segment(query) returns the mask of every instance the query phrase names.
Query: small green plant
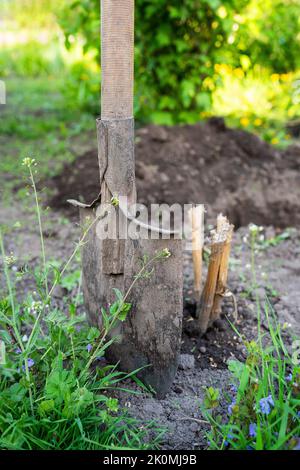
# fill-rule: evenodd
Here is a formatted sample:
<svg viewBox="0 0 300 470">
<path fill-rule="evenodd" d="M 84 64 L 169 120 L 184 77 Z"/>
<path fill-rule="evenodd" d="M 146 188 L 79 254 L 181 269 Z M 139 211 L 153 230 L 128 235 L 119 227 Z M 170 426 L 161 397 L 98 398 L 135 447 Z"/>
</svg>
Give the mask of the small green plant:
<svg viewBox="0 0 300 470">
<path fill-rule="evenodd" d="M 219 402 L 215 400 L 214 405 L 205 402 L 206 409 L 205 414 L 211 425 L 211 430 L 208 436 L 209 448 L 220 450 L 228 449 L 237 450 L 279 450 L 299 448 L 300 442 L 300 367 L 294 364 L 283 343 L 279 326 L 268 320 L 272 343 L 264 348 L 260 348 L 260 341 L 244 342 L 248 353 L 245 363 L 237 361 L 229 361 L 228 366 L 232 376 L 232 385 L 229 393 L 226 397 L 227 401 L 227 412 L 225 417 L 218 413 Z M 270 308 L 268 303 L 266 307 L 267 316 Z"/>
<path fill-rule="evenodd" d="M 41 217 L 32 168 L 37 164 L 29 157 L 23 162 L 29 171 L 35 200 L 42 247 L 42 269 L 26 270 L 22 273 L 15 273 L 12 268 L 15 261 L 13 254 L 7 256 L 4 249 L 3 237 L 0 231 L 0 248 L 6 288 L 0 298 L 0 344 L 1 350 L 0 373 L 0 449 L 30 450 L 35 449 L 132 449 L 154 447 L 158 444 L 156 440 L 146 440 L 148 429 L 154 427 L 153 423 L 142 427 L 122 409 L 113 394 L 120 381 L 134 375 L 118 372 L 115 366 L 107 364 L 104 358 L 105 351 L 116 338 L 108 336 L 116 322 L 125 320 L 132 305 L 126 301 L 131 289 L 124 295 L 115 288 L 116 298 L 107 311 L 102 308 L 103 324 L 101 331 L 88 325 L 84 315 L 77 315 L 77 299 L 65 298 L 65 314 L 52 303 L 52 294 L 57 285 L 73 286 L 73 278 L 65 279 L 64 275 L 83 243 L 92 224 L 85 229 L 83 235 L 69 259 L 60 271 L 54 266 L 50 269 L 46 259 Z M 37 285 L 36 291 L 30 292 L 21 299 L 16 294 L 16 280 L 30 274 L 34 275 Z M 132 286 L 147 273 L 153 262 L 170 254 L 163 251 L 148 259 L 134 279 Z"/>
<path fill-rule="evenodd" d="M 205 409 L 204 413 L 211 425 L 211 430 L 208 436 L 210 449 L 222 450 L 226 449 L 239 450 L 275 450 L 300 449 L 300 366 L 289 353 L 282 338 L 281 329 L 272 306 L 267 298 L 264 307 L 264 312 L 269 331 L 268 336 L 261 331 L 261 304 L 256 295 L 258 331 L 258 340 L 249 342 L 242 337 L 233 325 L 232 326 L 243 342 L 247 352 L 247 360 L 243 363 L 235 360 L 228 363 L 228 367 L 232 375 L 232 385 L 227 397 L 227 412 L 225 417 L 218 413 L 220 402 L 217 391 L 208 389 L 204 403 Z M 252 282 L 255 291 L 257 285 L 255 267 L 255 254 L 257 239 L 260 232 L 259 227 L 253 226 L 250 229 L 251 244 Z"/>
</svg>

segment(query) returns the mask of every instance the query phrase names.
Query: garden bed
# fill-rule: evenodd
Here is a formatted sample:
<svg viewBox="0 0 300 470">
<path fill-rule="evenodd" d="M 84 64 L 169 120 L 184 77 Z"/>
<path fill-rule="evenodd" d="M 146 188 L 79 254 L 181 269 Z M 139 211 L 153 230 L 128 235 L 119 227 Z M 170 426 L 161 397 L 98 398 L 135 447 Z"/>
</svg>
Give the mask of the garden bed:
<svg viewBox="0 0 300 470">
<path fill-rule="evenodd" d="M 236 225 L 230 263 L 229 288 L 236 298 L 238 318 L 234 320 L 234 307 L 231 298 L 224 299 L 221 318 L 202 338 L 196 335 L 194 316 L 192 260 L 191 253 L 184 253 L 184 318 L 180 366 L 171 390 L 165 399 L 159 401 L 139 388 L 140 396 L 124 392 L 114 392 L 120 402 L 143 426 L 153 420 L 167 431 L 162 439 L 162 449 L 188 449 L 207 448 L 206 432 L 209 428 L 201 411 L 205 390 L 210 386 L 222 390 L 220 411 L 224 416 L 228 413 L 225 392 L 229 390 L 232 378 L 228 370 L 228 360 L 237 359 L 243 362 L 247 356 L 245 346 L 228 321 L 233 322 L 241 335 L 249 340 L 257 338 L 257 301 L 263 307 L 267 296 L 279 322 L 283 326 L 288 347 L 291 343 L 291 334 L 299 334 L 300 315 L 299 272 L 298 260 L 300 235 L 299 230 L 299 148 L 295 146 L 284 151 L 276 150 L 249 133 L 226 128 L 221 120 L 213 120 L 206 124 L 170 128 L 150 126 L 137 131 L 136 153 L 139 200 L 147 204 L 154 202 L 203 202 L 204 194 L 208 205 L 208 219 L 212 220 L 216 213 L 222 209 Z M 46 243 L 47 258 L 51 260 L 67 260 L 78 237 L 77 211 L 66 203 L 66 199 L 80 197 L 91 200 L 98 191 L 98 172 L 96 151 L 92 150 L 78 158 L 72 165 L 66 165 L 61 174 L 39 183 L 40 187 L 50 188 L 52 195 L 48 202 L 52 209 L 48 214 L 44 232 Z M 5 224 L 9 221 L 19 221 L 14 237 L 5 237 L 6 252 L 13 252 L 16 259 L 15 270 L 22 270 L 27 262 L 32 268 L 40 263 L 40 241 L 34 216 L 18 205 L 0 208 L 0 222 Z M 71 275 L 68 283 L 54 290 L 53 301 L 60 309 L 65 310 L 78 291 L 78 277 Z M 254 247 L 250 243 L 248 223 L 264 224 Z M 30 293 L 35 287 L 26 277 L 18 285 L 19 294 Z M 255 256 L 256 286 L 253 282 L 253 265 L 251 269 L 251 253 L 254 248 Z M 132 380 L 126 380 L 125 387 L 137 391 L 138 387 Z M 262 330 L 269 334 L 267 321 L 262 317 Z M 78 260 L 72 264 L 72 270 L 79 270 Z"/>
<path fill-rule="evenodd" d="M 136 133 L 136 170 L 138 197 L 139 203 L 182 203 L 203 203 L 207 205 L 209 219 L 220 211 L 227 215 L 236 228 L 246 225 L 251 222 L 261 225 L 273 225 L 277 227 L 300 226 L 300 146 L 294 145 L 284 150 L 279 150 L 264 142 L 255 135 L 245 131 L 227 128 L 222 119 L 214 118 L 204 124 L 198 124 L 193 126 L 167 127 L 150 126 L 139 129 Z M 76 217 L 77 213 L 66 201 L 71 198 L 91 201 L 99 193 L 99 173 L 95 141 L 95 149 L 84 154 L 71 164 L 66 165 L 60 174 L 43 182 L 43 186 L 49 187 L 55 192 L 48 204 L 56 210 L 63 210 L 66 214 Z"/>
</svg>

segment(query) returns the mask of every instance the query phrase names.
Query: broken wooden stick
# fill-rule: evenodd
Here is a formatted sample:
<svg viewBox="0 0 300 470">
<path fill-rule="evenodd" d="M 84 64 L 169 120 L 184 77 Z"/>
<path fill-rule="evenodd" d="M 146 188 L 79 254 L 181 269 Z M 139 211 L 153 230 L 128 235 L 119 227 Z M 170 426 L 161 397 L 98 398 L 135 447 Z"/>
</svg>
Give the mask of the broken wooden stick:
<svg viewBox="0 0 300 470">
<path fill-rule="evenodd" d="M 208 327 L 214 302 L 217 283 L 220 263 L 224 246 L 224 240 L 219 241 L 217 232 L 213 232 L 211 239 L 211 253 L 209 263 L 208 271 L 206 280 L 200 299 L 199 305 L 197 309 L 198 326 L 201 334 L 205 333 Z"/>
<path fill-rule="evenodd" d="M 217 222 L 217 232 L 227 238 L 226 239 L 220 262 L 219 271 L 214 302 L 212 310 L 211 315 L 210 323 L 212 323 L 220 317 L 221 311 L 222 302 L 225 295 L 228 290 L 227 287 L 228 271 L 232 237 L 234 226 L 229 223 L 228 219 L 221 214 L 218 215 Z"/>
<path fill-rule="evenodd" d="M 221 305 L 222 299 L 226 291 L 227 278 L 228 274 L 228 266 L 230 249 L 231 237 L 232 239 L 233 226 L 229 224 L 228 219 L 221 214 L 217 217 L 217 228 L 211 232 L 211 252 L 209 262 L 207 277 L 197 310 L 197 314 L 199 330 L 201 334 L 204 334 L 209 326 L 219 317 L 221 310 Z"/>
<path fill-rule="evenodd" d="M 199 205 L 190 209 L 189 214 L 190 219 L 192 228 L 192 253 L 194 276 L 194 295 L 196 300 L 198 301 L 200 296 L 202 279 L 202 265 L 203 243 L 203 237 L 204 215 L 204 205 Z"/>
</svg>

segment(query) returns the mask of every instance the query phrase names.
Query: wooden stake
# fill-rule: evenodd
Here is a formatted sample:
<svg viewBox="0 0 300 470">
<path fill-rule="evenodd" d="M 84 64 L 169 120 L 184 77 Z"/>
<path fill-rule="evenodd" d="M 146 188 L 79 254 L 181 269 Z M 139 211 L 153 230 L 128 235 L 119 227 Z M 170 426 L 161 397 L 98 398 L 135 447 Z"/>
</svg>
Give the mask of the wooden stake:
<svg viewBox="0 0 300 470">
<path fill-rule="evenodd" d="M 205 333 L 208 327 L 215 296 L 220 264 L 221 259 L 224 247 L 224 240 L 219 241 L 217 231 L 212 233 L 211 249 L 211 253 L 210 257 L 208 270 L 207 277 L 204 288 L 202 292 L 199 305 L 197 310 L 198 324 L 201 335 Z"/>
<path fill-rule="evenodd" d="M 200 297 L 202 276 L 202 268 L 203 236 L 204 214 L 204 205 L 199 205 L 192 208 L 189 213 L 190 218 L 192 227 L 192 254 L 194 274 L 194 295 L 196 300 L 198 301 Z"/>
<path fill-rule="evenodd" d="M 204 334 L 209 326 L 220 316 L 222 300 L 227 288 L 228 267 L 231 242 L 233 230 L 233 226 L 229 224 L 228 219 L 221 214 L 217 218 L 217 229 L 211 233 L 211 252 L 206 282 L 202 293 L 197 311 L 198 323 L 200 332 Z"/>
<path fill-rule="evenodd" d="M 227 289 L 227 283 L 228 273 L 229 261 L 231 246 L 232 237 L 234 226 L 229 224 L 228 219 L 221 214 L 217 217 L 217 230 L 221 236 L 222 232 L 226 238 L 220 264 L 215 297 L 213 307 L 212 309 L 210 322 L 212 323 L 220 317 L 221 311 L 221 307 L 224 295 Z"/>
</svg>

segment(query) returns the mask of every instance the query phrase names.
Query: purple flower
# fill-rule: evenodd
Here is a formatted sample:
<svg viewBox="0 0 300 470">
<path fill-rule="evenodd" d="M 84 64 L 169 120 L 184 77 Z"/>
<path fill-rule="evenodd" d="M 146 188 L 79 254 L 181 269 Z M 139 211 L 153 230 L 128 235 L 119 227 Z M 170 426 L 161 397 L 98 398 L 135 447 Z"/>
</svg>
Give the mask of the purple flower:
<svg viewBox="0 0 300 470">
<path fill-rule="evenodd" d="M 17 354 L 21 354 L 22 352 L 22 351 L 18 346 L 15 350 L 16 355 Z"/>
<path fill-rule="evenodd" d="M 292 373 L 289 373 L 285 378 L 287 382 L 291 382 L 293 378 L 293 377 Z"/>
<path fill-rule="evenodd" d="M 227 439 L 229 439 L 224 441 L 224 446 L 227 447 L 229 446 L 229 444 L 228 440 L 230 440 L 234 439 L 234 437 L 232 433 L 231 432 L 230 430 L 227 435 Z"/>
<path fill-rule="evenodd" d="M 256 423 L 250 423 L 249 426 L 249 436 L 252 437 L 256 437 L 257 433 L 256 431 L 257 427 Z"/>
<path fill-rule="evenodd" d="M 86 348 L 88 352 L 89 353 L 90 353 L 92 349 L 92 345 L 90 344 L 89 343 L 86 347 Z"/>
<path fill-rule="evenodd" d="M 28 368 L 29 368 L 33 367 L 35 363 L 33 359 L 29 358 L 27 360 L 27 364 Z M 23 371 L 27 370 L 25 369 L 25 365 L 23 365 L 22 368 Z"/>
<path fill-rule="evenodd" d="M 260 399 L 259 403 L 260 405 L 261 412 L 266 415 L 269 415 L 271 408 L 272 407 L 274 406 L 274 402 L 272 397 L 270 394 L 268 397 Z"/>
<path fill-rule="evenodd" d="M 230 388 L 230 390 L 232 394 L 236 394 L 237 393 L 237 389 L 236 385 L 232 384 Z"/>
</svg>

